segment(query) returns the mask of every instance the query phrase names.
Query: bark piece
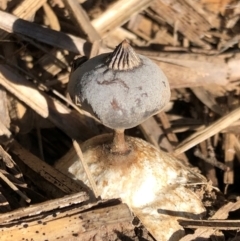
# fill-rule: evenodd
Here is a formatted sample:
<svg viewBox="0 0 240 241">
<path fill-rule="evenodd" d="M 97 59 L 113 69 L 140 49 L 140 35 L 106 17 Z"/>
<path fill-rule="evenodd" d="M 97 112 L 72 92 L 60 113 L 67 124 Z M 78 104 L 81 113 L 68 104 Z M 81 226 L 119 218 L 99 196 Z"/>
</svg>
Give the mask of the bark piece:
<svg viewBox="0 0 240 241">
<path fill-rule="evenodd" d="M 132 215 L 126 204 L 120 204 L 118 200 L 108 201 L 101 201 L 90 203 L 85 203 L 87 197 L 83 194 L 78 193 L 57 199 L 48 201 L 38 204 L 33 205 L 27 208 L 21 209 L 0 215 L 1 225 L 0 223 L 1 240 L 31 240 L 34 236 L 34 240 L 39 241 L 44 239 L 53 240 L 92 240 L 93 237 L 103 240 L 111 240 L 121 234 L 123 231 L 128 232 L 132 235 L 133 227 L 131 223 L 132 219 Z M 93 207 L 95 208 L 92 210 L 87 210 Z"/>
<path fill-rule="evenodd" d="M 114 240 L 125 231 L 133 230 L 133 227 L 131 223 L 132 216 L 128 208 L 125 204 L 120 204 L 115 206 L 95 209 L 94 211 L 81 212 L 82 208 L 81 205 L 70 205 L 65 208 L 60 208 L 40 214 L 35 213 L 34 218 L 30 219 L 23 216 L 18 222 L 10 222 L 5 228 L 1 223 L 0 227 L 1 233 L 1 240 L 30 240 L 34 237 L 34 241 L 51 240 L 80 240 L 84 241 L 96 239 L 101 240 Z M 24 210 L 28 211 L 28 207 Z"/>
</svg>

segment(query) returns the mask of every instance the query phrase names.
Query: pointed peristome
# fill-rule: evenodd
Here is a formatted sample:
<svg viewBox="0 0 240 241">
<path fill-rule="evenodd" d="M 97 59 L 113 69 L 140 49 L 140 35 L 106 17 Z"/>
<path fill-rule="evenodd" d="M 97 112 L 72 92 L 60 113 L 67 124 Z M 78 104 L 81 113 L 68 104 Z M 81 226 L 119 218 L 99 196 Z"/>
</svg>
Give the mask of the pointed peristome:
<svg viewBox="0 0 240 241">
<path fill-rule="evenodd" d="M 108 66 L 108 68 L 115 70 L 130 70 L 135 68 L 141 65 L 141 60 L 134 50 L 125 39 L 124 41 L 120 43 L 110 55 L 106 62 Z"/>
</svg>

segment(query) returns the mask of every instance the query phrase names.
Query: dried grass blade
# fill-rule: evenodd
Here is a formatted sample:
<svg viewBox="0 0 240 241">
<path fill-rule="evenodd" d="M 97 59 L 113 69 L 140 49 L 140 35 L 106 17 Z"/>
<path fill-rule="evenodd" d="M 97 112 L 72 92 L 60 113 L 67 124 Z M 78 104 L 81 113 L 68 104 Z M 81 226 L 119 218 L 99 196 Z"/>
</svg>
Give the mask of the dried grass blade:
<svg viewBox="0 0 240 241">
<path fill-rule="evenodd" d="M 239 107 L 219 119 L 212 124 L 207 127 L 202 131 L 195 133 L 186 139 L 175 149 L 174 154 L 174 155 L 178 155 L 186 151 L 195 146 L 201 142 L 207 139 L 221 131 L 236 121 L 240 118 L 240 107 Z"/>
</svg>

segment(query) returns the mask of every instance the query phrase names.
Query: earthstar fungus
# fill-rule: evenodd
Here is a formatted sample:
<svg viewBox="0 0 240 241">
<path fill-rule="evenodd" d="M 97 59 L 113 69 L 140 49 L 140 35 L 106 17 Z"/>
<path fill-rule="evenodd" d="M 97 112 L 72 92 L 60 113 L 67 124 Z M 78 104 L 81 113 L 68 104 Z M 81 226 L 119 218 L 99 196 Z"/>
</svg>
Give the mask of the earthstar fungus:
<svg viewBox="0 0 240 241">
<path fill-rule="evenodd" d="M 128 136 L 124 137 L 124 129 L 136 126 L 152 115 L 162 110 L 169 100 L 170 96 L 170 89 L 167 79 L 159 67 L 146 57 L 136 54 L 127 42 L 123 41 L 112 53 L 99 55 L 87 61 L 77 68 L 71 75 L 68 88 L 71 98 L 80 103 L 82 107 L 93 114 L 105 125 L 115 130 L 115 135 L 107 134 L 94 137 L 81 144 L 84 159 L 87 164 L 92 176 L 103 199 L 121 198 L 140 220 L 157 241 L 177 241 L 184 235 L 184 231 L 177 221 L 180 218 L 189 218 L 193 219 L 200 218 L 205 210 L 200 199 L 189 187 L 196 183 L 206 183 L 205 178 L 184 165 L 179 160 L 165 152 L 158 150 L 146 141 Z M 57 162 L 56 168 L 75 179 L 79 179 L 90 187 L 89 180 L 73 149 Z"/>
</svg>

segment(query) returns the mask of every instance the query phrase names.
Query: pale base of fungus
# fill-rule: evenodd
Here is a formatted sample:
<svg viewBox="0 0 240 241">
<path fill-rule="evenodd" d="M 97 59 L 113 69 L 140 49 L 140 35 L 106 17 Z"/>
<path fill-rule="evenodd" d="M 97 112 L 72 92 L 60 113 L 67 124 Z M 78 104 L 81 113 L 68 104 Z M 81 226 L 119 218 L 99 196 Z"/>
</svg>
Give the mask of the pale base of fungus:
<svg viewBox="0 0 240 241">
<path fill-rule="evenodd" d="M 127 145 L 130 147 L 131 151 L 124 155 L 115 154 L 111 152 L 112 142 L 113 136 L 108 134 L 95 137 L 85 142 L 81 146 L 85 162 L 87 163 L 101 195 L 102 199 L 121 198 L 123 202 L 127 204 L 133 212 L 140 220 L 157 241 L 174 241 L 178 240 L 184 235 L 184 231 L 177 221 L 180 218 L 199 219 L 205 211 L 200 198 L 185 185 L 188 183 L 206 182 L 205 178 L 199 174 L 192 172 L 189 168 L 184 166 L 180 161 L 168 154 L 158 150 L 148 143 L 140 139 L 131 137 L 125 137 Z M 87 178 L 75 152 L 71 151 L 58 162 L 55 167 L 75 179 L 79 179 L 89 186 Z"/>
</svg>

